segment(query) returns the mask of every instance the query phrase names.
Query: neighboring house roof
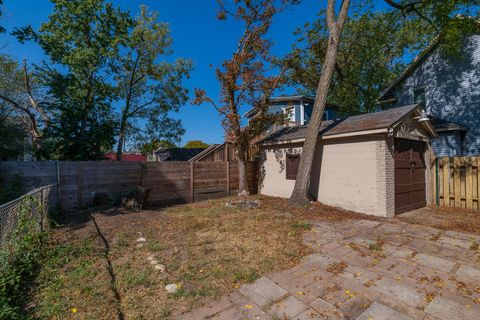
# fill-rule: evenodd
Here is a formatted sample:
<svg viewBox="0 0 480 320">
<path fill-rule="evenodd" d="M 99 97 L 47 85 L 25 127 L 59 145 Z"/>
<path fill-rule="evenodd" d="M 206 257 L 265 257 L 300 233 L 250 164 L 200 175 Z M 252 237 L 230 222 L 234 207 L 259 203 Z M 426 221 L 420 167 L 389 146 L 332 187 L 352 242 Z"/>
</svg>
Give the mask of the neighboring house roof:
<svg viewBox="0 0 480 320">
<path fill-rule="evenodd" d="M 312 103 L 314 102 L 314 98 L 308 96 L 300 95 L 294 95 L 290 96 L 282 96 L 274 97 L 269 99 L 269 104 L 282 103 L 290 103 L 303 101 L 308 103 Z M 256 114 L 258 112 L 257 111 L 254 107 L 242 115 L 244 116 L 248 118 L 249 118 Z"/>
<path fill-rule="evenodd" d="M 465 127 L 457 123 L 444 120 L 436 117 L 430 116 L 429 116 L 431 124 L 437 132 L 454 131 L 468 131 L 468 128 Z"/>
<path fill-rule="evenodd" d="M 191 158 L 190 157 L 189 161 L 197 161 L 203 158 L 213 152 L 217 149 L 223 145 L 221 144 L 213 144 L 211 145 L 202 151 Z"/>
<path fill-rule="evenodd" d="M 323 138 L 339 136 L 347 134 L 355 135 L 388 132 L 388 129 L 394 126 L 413 112 L 421 113 L 419 105 L 411 105 L 402 107 L 395 108 L 384 111 L 352 116 L 340 120 L 330 121 L 323 121 L 319 133 Z M 257 144 L 274 144 L 278 142 L 302 141 L 305 137 L 308 125 L 285 128 L 276 132 L 262 140 Z M 432 136 L 436 136 L 436 132 L 428 121 L 424 123 Z"/>
<path fill-rule="evenodd" d="M 196 155 L 205 150 L 205 148 L 170 148 L 166 149 L 158 150 L 155 153 L 159 160 L 162 161 L 187 161 L 189 160 Z"/>
<path fill-rule="evenodd" d="M 430 45 L 417 56 L 414 59 L 408 66 L 390 85 L 386 90 L 382 92 L 379 100 L 381 101 L 387 98 L 391 91 L 401 83 L 415 71 L 439 46 L 439 41 L 437 36 L 430 44 Z"/>
<path fill-rule="evenodd" d="M 281 96 L 270 98 L 269 101 L 270 104 L 281 103 L 286 103 L 284 104 L 299 102 L 314 103 L 316 97 L 312 97 L 303 95 L 293 95 L 291 96 Z M 250 109 L 250 110 L 243 114 L 243 116 L 249 118 L 256 114 L 257 110 L 254 108 Z M 334 108 L 339 108 L 339 106 L 332 104 L 327 104 L 327 107 Z"/>
<path fill-rule="evenodd" d="M 141 154 L 135 153 L 122 153 L 122 160 L 120 161 L 147 161 L 147 156 Z M 108 153 L 103 156 L 105 160 L 111 160 L 116 161 L 117 159 L 117 154 L 113 152 L 109 153 Z"/>
</svg>

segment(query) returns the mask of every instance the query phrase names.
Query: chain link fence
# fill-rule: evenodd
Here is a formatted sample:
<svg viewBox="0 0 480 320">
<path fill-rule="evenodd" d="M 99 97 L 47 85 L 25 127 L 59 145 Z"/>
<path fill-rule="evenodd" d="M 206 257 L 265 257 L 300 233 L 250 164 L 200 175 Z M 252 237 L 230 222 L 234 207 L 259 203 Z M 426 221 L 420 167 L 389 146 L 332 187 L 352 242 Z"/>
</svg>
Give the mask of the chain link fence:
<svg viewBox="0 0 480 320">
<path fill-rule="evenodd" d="M 0 248 L 5 246 L 9 242 L 11 233 L 17 228 L 22 211 L 26 210 L 30 213 L 30 217 L 36 222 L 37 231 L 42 232 L 48 229 L 49 225 L 48 212 L 53 207 L 55 197 L 54 197 L 56 185 L 52 184 L 35 189 L 14 200 L 11 201 L 0 206 Z"/>
</svg>

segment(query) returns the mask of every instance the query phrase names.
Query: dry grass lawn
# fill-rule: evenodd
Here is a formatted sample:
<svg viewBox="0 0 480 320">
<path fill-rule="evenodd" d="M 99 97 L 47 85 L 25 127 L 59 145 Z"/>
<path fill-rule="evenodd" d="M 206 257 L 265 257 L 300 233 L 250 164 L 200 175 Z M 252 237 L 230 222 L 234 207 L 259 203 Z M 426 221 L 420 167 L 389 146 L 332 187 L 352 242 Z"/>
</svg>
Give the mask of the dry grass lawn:
<svg viewBox="0 0 480 320">
<path fill-rule="evenodd" d="M 253 281 L 263 274 L 295 265 L 309 250 L 302 245 L 302 233 L 310 228 L 309 219 L 336 221 L 348 219 L 380 219 L 350 212 L 316 203 L 300 209 L 290 207 L 285 199 L 266 197 L 252 197 L 261 199 L 262 205 L 261 209 L 238 209 L 225 207 L 226 199 L 140 212 L 131 212 L 111 210 L 91 212 L 93 219 L 86 212 L 81 221 L 56 229 L 51 237 L 47 262 L 39 275 L 33 300 L 33 313 L 41 319 L 167 319 L 190 310 L 227 293 L 244 283 Z M 427 211 L 422 214 L 412 215 L 402 215 L 389 221 L 401 220 L 453 230 L 480 233 L 480 223 L 479 214 L 460 212 Z M 167 273 L 158 272 L 147 259 L 151 255 L 167 268 Z M 181 288 L 174 294 L 168 294 L 163 287 L 172 283 L 178 284 Z M 136 241 L 142 235 L 147 241 L 142 244 Z"/>
<path fill-rule="evenodd" d="M 246 282 L 252 282 L 262 274 L 295 265 L 306 252 L 301 240 L 302 232 L 310 226 L 304 222 L 306 218 L 343 219 L 362 216 L 317 204 L 298 210 L 289 207 L 285 199 L 261 197 L 262 205 L 261 209 L 246 209 L 226 208 L 224 199 L 143 212 L 130 212 L 110 210 L 92 213 L 95 223 L 90 219 L 55 230 L 50 245 L 48 262 L 40 274 L 34 299 L 36 315 L 42 318 L 55 319 L 115 319 L 119 314 L 128 319 L 161 319 L 178 315 L 226 293 Z M 166 273 L 157 272 L 147 259 L 150 254 L 168 269 Z M 178 284 L 181 289 L 174 294 L 168 294 L 163 287 L 171 283 Z M 143 235 L 147 241 L 141 244 L 136 240 Z"/>
</svg>

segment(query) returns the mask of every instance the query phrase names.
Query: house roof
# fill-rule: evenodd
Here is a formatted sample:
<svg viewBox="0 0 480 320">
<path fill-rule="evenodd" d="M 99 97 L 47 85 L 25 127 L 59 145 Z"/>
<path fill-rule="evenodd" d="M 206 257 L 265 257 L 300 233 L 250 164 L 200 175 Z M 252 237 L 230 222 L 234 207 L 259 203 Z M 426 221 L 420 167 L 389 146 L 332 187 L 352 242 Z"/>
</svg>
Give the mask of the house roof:
<svg viewBox="0 0 480 320">
<path fill-rule="evenodd" d="M 314 102 L 314 98 L 308 96 L 300 95 L 293 95 L 291 96 L 280 96 L 269 98 L 269 103 L 271 104 L 278 103 L 282 103 L 297 102 L 304 101 L 309 103 L 313 103 Z M 256 110 L 257 109 L 253 108 L 245 112 L 243 116 L 247 117 L 248 118 L 256 114 Z"/>
<path fill-rule="evenodd" d="M 302 95 L 294 95 L 290 96 L 281 96 L 270 98 L 269 100 L 270 104 L 279 103 L 300 102 L 301 101 L 309 103 L 314 103 L 315 99 L 315 97 L 308 96 Z M 256 110 L 257 109 L 253 108 L 243 114 L 243 116 L 249 118 L 256 114 Z M 327 103 L 327 107 L 329 108 L 333 108 L 340 109 L 338 105 Z"/>
<path fill-rule="evenodd" d="M 155 153 L 161 162 L 162 161 L 187 161 L 199 153 L 205 150 L 205 148 L 169 148 L 167 149 L 157 150 Z"/>
<path fill-rule="evenodd" d="M 385 91 L 383 91 L 379 99 L 381 101 L 386 99 L 393 89 L 401 83 L 415 71 L 439 46 L 439 40 L 437 36 L 430 44 L 430 45 L 417 55 L 414 59 L 408 66 L 390 85 Z"/>
<path fill-rule="evenodd" d="M 201 159 L 217 149 L 223 145 L 224 144 L 213 144 L 211 145 L 205 149 L 188 160 L 189 161 L 196 161 Z"/>
<path fill-rule="evenodd" d="M 454 122 L 446 121 L 446 120 L 431 116 L 429 116 L 431 124 L 437 132 L 452 131 L 468 131 L 468 128 L 465 127 L 460 124 Z"/>
<path fill-rule="evenodd" d="M 352 116 L 340 120 L 330 121 L 323 121 L 319 131 L 319 136 L 326 137 L 331 137 L 351 133 L 357 134 L 364 133 L 373 133 L 381 129 L 385 129 L 381 132 L 386 132 L 386 129 L 394 126 L 407 116 L 416 111 L 420 114 L 420 109 L 419 105 L 411 105 L 402 107 L 395 108 L 384 111 Z M 291 141 L 304 139 L 307 131 L 307 125 L 303 126 L 284 128 L 268 136 L 264 139 L 258 142 L 258 144 L 273 144 L 277 142 Z M 430 124 L 427 124 L 432 135 L 435 136 L 436 134 Z"/>
</svg>

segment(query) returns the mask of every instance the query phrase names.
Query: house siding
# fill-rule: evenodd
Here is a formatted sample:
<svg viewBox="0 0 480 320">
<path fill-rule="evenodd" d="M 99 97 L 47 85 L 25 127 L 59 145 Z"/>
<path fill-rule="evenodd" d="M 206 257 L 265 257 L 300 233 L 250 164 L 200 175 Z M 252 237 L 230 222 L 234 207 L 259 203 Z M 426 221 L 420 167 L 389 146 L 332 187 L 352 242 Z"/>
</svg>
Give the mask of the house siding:
<svg viewBox="0 0 480 320">
<path fill-rule="evenodd" d="M 395 107 L 413 104 L 413 91 L 417 88 L 425 88 L 426 102 L 426 110 L 428 114 L 445 120 L 458 123 L 469 129 L 463 140 L 460 134 L 443 135 L 431 144 L 437 156 L 469 156 L 480 155 L 480 35 L 475 35 L 466 39 L 463 47 L 461 57 L 446 56 L 440 49 L 435 50 L 423 63 L 392 92 L 392 96 L 398 98 Z"/>
</svg>

